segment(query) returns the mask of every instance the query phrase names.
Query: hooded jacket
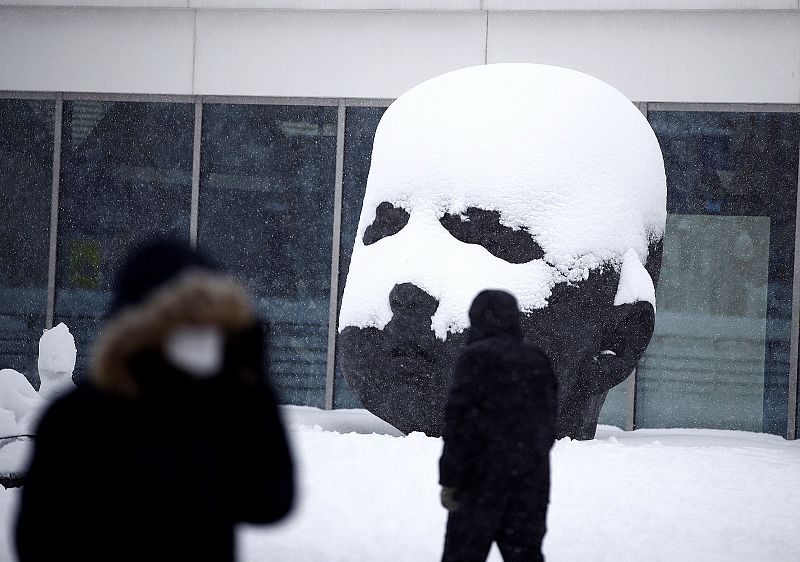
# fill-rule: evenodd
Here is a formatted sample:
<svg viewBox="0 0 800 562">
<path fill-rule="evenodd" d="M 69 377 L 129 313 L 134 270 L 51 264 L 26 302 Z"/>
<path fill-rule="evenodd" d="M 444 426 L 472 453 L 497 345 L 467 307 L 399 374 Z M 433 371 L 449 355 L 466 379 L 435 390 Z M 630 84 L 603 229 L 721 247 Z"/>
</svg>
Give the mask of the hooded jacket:
<svg viewBox="0 0 800 562">
<path fill-rule="evenodd" d="M 32 461 L 24 479 L 16 535 L 19 560 L 171 560 L 218 561 L 235 559 L 234 526 L 237 522 L 265 523 L 284 517 L 292 505 L 294 485 L 291 456 L 272 392 L 262 375 L 263 332 L 244 290 L 235 282 L 185 251 L 167 246 L 132 259 L 119 284 L 113 311 L 93 354 L 92 380 L 51 405 L 39 424 Z M 225 336 L 222 366 L 217 375 L 201 380 L 170 364 L 162 352 L 168 334 L 184 326 L 217 326 Z M 141 274 L 142 260 L 151 262 L 147 279 L 131 279 Z"/>
<path fill-rule="evenodd" d="M 557 400 L 556 381 L 549 360 L 540 350 L 523 340 L 517 303 L 513 296 L 503 291 L 488 290 L 479 293 L 469 311 L 471 325 L 467 346 L 457 360 L 445 412 L 444 447 L 440 462 L 440 485 L 456 489 L 461 498 L 473 492 L 492 495 L 508 494 L 514 482 L 546 477 L 549 450 L 554 442 Z"/>
</svg>

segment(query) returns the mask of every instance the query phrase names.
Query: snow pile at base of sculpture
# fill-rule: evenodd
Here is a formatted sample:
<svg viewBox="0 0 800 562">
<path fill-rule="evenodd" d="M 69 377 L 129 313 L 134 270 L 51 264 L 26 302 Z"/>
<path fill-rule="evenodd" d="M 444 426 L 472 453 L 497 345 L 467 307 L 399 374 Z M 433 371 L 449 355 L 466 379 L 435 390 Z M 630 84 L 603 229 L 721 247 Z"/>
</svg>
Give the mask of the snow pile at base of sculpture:
<svg viewBox="0 0 800 562">
<path fill-rule="evenodd" d="M 516 296 L 523 311 L 544 307 L 555 283 L 584 280 L 591 270 L 608 263 L 619 270 L 624 255 L 632 249 L 644 265 L 650 243 L 663 238 L 666 194 L 663 160 L 657 139 L 643 115 L 624 95 L 599 79 L 565 68 L 531 64 L 493 64 L 459 70 L 428 80 L 402 95 L 385 111 L 376 132 L 369 176 L 341 309 L 339 331 L 349 326 L 383 328 L 392 318 L 388 295 L 395 284 L 409 281 L 440 301 L 431 325 L 439 339 L 466 328 L 469 303 L 482 288 L 506 289 Z M 504 262 L 479 245 L 455 241 L 440 221 L 445 214 L 460 216 L 471 208 L 498 212 L 501 225 L 530 234 L 542 249 L 544 258 L 518 263 Z M 382 202 L 408 213 L 407 224 L 377 241 L 364 240 L 365 231 L 378 218 Z"/>
<path fill-rule="evenodd" d="M 628 433 L 602 425 L 595 441 L 560 440 L 552 452 L 553 481 L 544 552 L 550 562 L 670 560 L 701 561 L 708 560 L 778 562 L 797 558 L 796 516 L 800 508 L 800 442 L 788 442 L 775 436 L 740 432 L 704 430 L 640 430 Z M 239 536 L 240 559 L 245 562 L 264 560 L 290 560 L 294 562 L 389 560 L 396 562 L 420 562 L 440 560 L 447 512 L 439 505 L 438 466 L 442 440 L 415 433 L 405 438 L 379 434 L 340 434 L 326 429 L 384 430 L 385 426 L 365 411 L 344 410 L 325 412 L 311 408 L 284 407 L 298 470 L 298 505 L 288 521 L 273 527 L 246 527 Z M 11 530 L 20 490 L 0 488 L 0 561 L 13 560 Z M 501 560 L 495 549 L 490 560 Z"/>
</svg>

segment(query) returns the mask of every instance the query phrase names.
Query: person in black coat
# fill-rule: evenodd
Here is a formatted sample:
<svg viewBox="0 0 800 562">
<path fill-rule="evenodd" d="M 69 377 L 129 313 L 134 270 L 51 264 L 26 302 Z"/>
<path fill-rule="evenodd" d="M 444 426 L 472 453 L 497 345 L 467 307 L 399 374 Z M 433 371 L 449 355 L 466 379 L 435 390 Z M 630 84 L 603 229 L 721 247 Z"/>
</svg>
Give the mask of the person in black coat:
<svg viewBox="0 0 800 562">
<path fill-rule="evenodd" d="M 476 297 L 469 311 L 471 325 L 467 346 L 457 360 L 445 413 L 444 446 L 440 462 L 440 483 L 442 487 L 442 504 L 449 511 L 443 561 L 484 561 L 495 540 L 505 561 L 542 561 L 541 543 L 544 536 L 550 483 L 549 468 L 549 452 L 556 435 L 557 383 L 549 360 L 540 350 L 523 340 L 520 328 L 520 314 L 515 297 L 503 291 L 486 290 Z"/>
<path fill-rule="evenodd" d="M 16 546 L 20 562 L 50 560 L 154 560 L 229 561 L 235 558 L 234 525 L 239 522 L 266 523 L 278 520 L 290 511 L 294 494 L 293 462 L 273 395 L 264 376 L 264 331 L 243 288 L 183 244 L 164 241 L 148 244 L 127 261 L 118 280 L 111 316 L 95 349 L 91 380 L 52 404 L 39 423 L 32 460 L 24 479 L 16 530 Z"/>
</svg>

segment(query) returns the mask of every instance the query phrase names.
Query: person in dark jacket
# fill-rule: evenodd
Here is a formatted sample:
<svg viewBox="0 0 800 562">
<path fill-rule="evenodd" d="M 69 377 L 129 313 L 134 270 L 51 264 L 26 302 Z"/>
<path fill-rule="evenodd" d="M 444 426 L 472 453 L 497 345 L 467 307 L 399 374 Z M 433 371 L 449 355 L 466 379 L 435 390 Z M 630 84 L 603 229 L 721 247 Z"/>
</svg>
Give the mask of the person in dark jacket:
<svg viewBox="0 0 800 562">
<path fill-rule="evenodd" d="M 486 289 L 476 297 L 469 311 L 471 325 L 467 346 L 457 360 L 445 413 L 444 446 L 440 462 L 441 503 L 449 511 L 443 561 L 484 561 L 495 540 L 505 561 L 542 561 L 541 544 L 544 536 L 550 483 L 549 470 L 549 451 L 556 436 L 557 383 L 549 360 L 540 350 L 523 340 L 520 328 L 520 314 L 516 299 L 507 292 Z"/>
<path fill-rule="evenodd" d="M 292 506 L 294 491 L 293 463 L 274 397 L 264 376 L 264 332 L 245 290 L 201 255 L 176 242 L 162 241 L 146 245 L 128 259 L 119 277 L 110 317 L 94 352 L 91 380 L 52 404 L 39 423 L 32 460 L 25 476 L 16 530 L 16 546 L 20 562 L 49 560 L 112 561 L 154 560 L 229 561 L 235 559 L 235 523 L 269 523 L 284 517 Z"/>
</svg>

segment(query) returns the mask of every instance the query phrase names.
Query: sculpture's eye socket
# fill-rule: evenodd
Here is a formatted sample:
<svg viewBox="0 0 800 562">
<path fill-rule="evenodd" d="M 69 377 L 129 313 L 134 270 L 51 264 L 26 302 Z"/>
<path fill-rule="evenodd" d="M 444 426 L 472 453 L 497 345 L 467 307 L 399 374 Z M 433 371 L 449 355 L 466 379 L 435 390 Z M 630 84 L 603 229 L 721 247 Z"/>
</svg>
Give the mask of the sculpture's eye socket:
<svg viewBox="0 0 800 562">
<path fill-rule="evenodd" d="M 544 251 L 527 230 L 523 229 L 516 230 L 500 224 L 500 213 L 496 211 L 489 211 L 470 206 L 465 213 L 456 215 L 447 213 L 439 219 L 441 224 L 457 239 L 465 243 L 481 245 L 493 255 L 511 263 L 524 263 L 544 257 Z"/>
<path fill-rule="evenodd" d="M 377 207 L 375 220 L 365 230 L 363 237 L 363 241 L 364 245 L 370 245 L 384 238 L 398 233 L 408 223 L 410 216 L 408 212 L 404 209 L 393 205 L 387 202 L 383 202 Z"/>
</svg>

